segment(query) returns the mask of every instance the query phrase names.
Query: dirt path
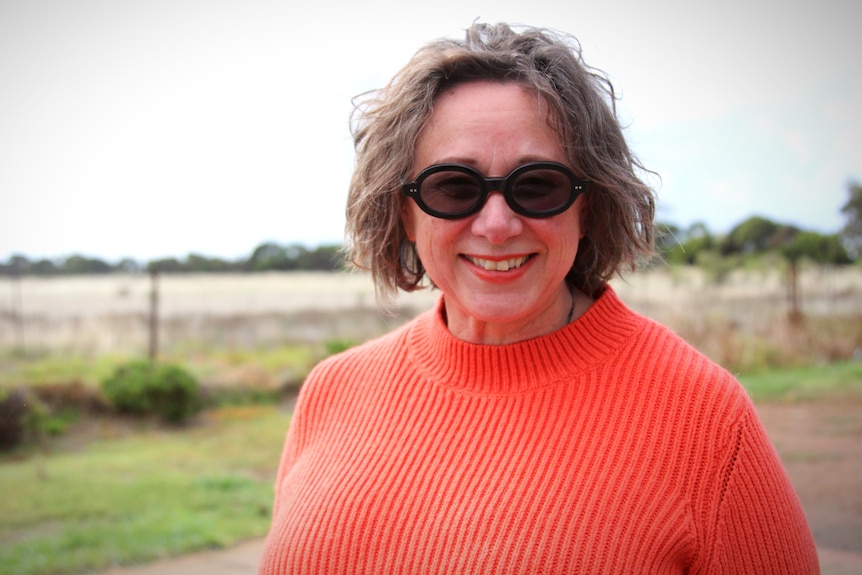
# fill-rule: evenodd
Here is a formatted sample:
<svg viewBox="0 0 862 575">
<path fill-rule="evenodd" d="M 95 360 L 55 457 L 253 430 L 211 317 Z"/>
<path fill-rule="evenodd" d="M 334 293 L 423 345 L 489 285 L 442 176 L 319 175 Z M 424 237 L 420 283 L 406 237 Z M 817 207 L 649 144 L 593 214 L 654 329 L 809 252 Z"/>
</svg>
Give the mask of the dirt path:
<svg viewBox="0 0 862 575">
<path fill-rule="evenodd" d="M 846 401 L 814 402 L 759 405 L 758 409 L 764 424 L 777 448 L 799 495 L 818 545 L 825 548 L 862 554 L 862 398 L 853 398 Z M 862 568 L 855 572 L 862 574 Z"/>
<path fill-rule="evenodd" d="M 762 404 L 758 406 L 758 411 L 769 434 L 780 454 L 799 496 L 817 542 L 823 575 L 862 575 L 862 398 L 856 397 L 841 401 L 834 400 L 798 403 Z"/>
</svg>

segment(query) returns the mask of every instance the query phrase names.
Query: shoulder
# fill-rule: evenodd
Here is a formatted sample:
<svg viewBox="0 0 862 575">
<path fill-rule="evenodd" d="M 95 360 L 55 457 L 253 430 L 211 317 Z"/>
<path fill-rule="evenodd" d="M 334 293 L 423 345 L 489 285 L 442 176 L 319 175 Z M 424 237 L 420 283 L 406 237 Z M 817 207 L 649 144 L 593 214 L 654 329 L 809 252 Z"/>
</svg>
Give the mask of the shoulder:
<svg viewBox="0 0 862 575">
<path fill-rule="evenodd" d="M 611 291 L 601 297 L 609 300 L 600 304 L 613 311 L 605 314 L 604 323 L 627 326 L 624 337 L 619 339 L 612 356 L 603 363 L 604 379 L 622 388 L 626 396 L 636 396 L 648 403 L 665 406 L 665 413 L 673 414 L 671 419 L 698 423 L 705 432 L 713 425 L 712 432 L 722 434 L 721 429 L 727 430 L 752 413 L 753 407 L 747 393 L 735 376 L 718 363 L 690 344 L 667 326 L 631 310 Z M 604 327 L 602 333 L 616 329 Z"/>
<path fill-rule="evenodd" d="M 712 359 L 686 341 L 669 327 L 634 311 L 621 301 L 612 289 L 608 288 L 593 307 L 597 309 L 590 331 L 606 339 L 616 336 L 619 345 L 616 349 L 617 356 L 614 361 L 629 366 L 635 375 L 648 381 L 667 380 L 687 382 L 705 380 L 716 380 L 737 390 L 738 385 L 734 376 Z"/>
<path fill-rule="evenodd" d="M 645 376 L 658 386 L 666 388 L 679 403 L 681 408 L 685 405 L 698 413 L 691 414 L 699 418 L 716 418 L 726 425 L 735 425 L 740 419 L 750 415 L 754 408 L 746 391 L 736 377 L 721 365 L 690 344 L 669 328 L 650 319 L 646 319 L 633 347 L 633 353 L 637 354 L 637 361 L 643 365 Z"/>
</svg>

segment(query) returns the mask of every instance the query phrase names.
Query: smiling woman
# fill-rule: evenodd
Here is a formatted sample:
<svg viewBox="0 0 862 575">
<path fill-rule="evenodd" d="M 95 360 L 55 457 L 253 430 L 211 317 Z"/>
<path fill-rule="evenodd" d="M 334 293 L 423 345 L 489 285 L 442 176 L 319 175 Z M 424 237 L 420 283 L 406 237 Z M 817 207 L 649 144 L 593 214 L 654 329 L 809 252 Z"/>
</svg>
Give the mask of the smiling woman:
<svg viewBox="0 0 862 575">
<path fill-rule="evenodd" d="M 369 95 L 357 109 L 353 128 L 357 159 L 347 207 L 350 259 L 370 271 L 384 300 L 399 288 L 410 292 L 430 285 L 441 292 L 435 307 L 392 333 L 325 360 L 312 371 L 301 390 L 277 475 L 272 522 L 260 569 L 261 574 L 566 573 L 817 573 L 815 545 L 797 497 L 748 397 L 737 381 L 666 328 L 628 309 L 607 281 L 652 253 L 654 194 L 636 173 L 643 169 L 627 145 L 614 112 L 614 91 L 603 75 L 584 64 L 574 39 L 544 30 L 475 23 L 462 41 L 438 40 L 421 49 L 384 89 Z"/>
<path fill-rule="evenodd" d="M 446 166 L 445 162 L 458 161 L 492 175 L 512 173 L 516 179 L 502 187 L 508 194 L 488 193 L 473 203 L 472 213 L 461 211 L 456 218 L 442 218 L 428 211 L 419 200 L 435 192 L 427 190 L 427 180 L 419 186 L 413 202 L 402 203 L 402 217 L 405 233 L 436 286 L 446 295 L 447 326 L 457 338 L 478 343 L 503 343 L 541 336 L 558 329 L 577 298 L 579 315 L 590 306 L 590 296 L 570 289 L 564 281 L 575 260 L 581 237 L 585 181 L 565 176 L 571 171 L 559 138 L 546 120 L 547 111 L 527 89 L 516 83 L 470 81 L 442 92 L 416 145 L 414 164 L 417 168 Z M 550 202 L 550 209 L 537 211 L 525 207 Z M 525 190 L 521 188 L 542 188 L 552 199 Z M 459 198 L 464 196 L 463 184 L 458 188 Z"/>
</svg>

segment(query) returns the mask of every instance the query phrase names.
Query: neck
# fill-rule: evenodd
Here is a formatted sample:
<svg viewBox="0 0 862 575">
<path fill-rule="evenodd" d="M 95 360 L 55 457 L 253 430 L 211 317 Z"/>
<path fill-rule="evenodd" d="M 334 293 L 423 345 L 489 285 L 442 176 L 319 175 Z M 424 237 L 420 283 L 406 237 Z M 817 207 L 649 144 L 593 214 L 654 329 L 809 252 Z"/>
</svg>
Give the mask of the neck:
<svg viewBox="0 0 862 575">
<path fill-rule="evenodd" d="M 485 345 L 506 345 L 546 335 L 564 327 L 579 317 L 589 308 L 592 300 L 574 287 L 565 286 L 545 312 L 529 318 L 519 318 L 508 321 L 497 321 L 480 319 L 461 311 L 448 310 L 446 317 L 447 326 L 452 334 L 459 339 L 466 342 Z"/>
</svg>

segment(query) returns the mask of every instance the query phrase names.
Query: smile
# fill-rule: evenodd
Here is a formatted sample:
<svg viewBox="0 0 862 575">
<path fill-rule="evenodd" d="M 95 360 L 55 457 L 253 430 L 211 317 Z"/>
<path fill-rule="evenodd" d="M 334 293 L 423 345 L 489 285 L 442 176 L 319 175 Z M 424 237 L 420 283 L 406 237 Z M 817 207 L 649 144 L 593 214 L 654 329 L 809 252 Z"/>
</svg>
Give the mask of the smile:
<svg viewBox="0 0 862 575">
<path fill-rule="evenodd" d="M 529 258 L 529 256 L 525 256 L 499 260 L 489 260 L 471 256 L 465 256 L 470 262 L 489 271 L 507 271 L 511 269 L 516 269 L 522 266 Z"/>
</svg>

